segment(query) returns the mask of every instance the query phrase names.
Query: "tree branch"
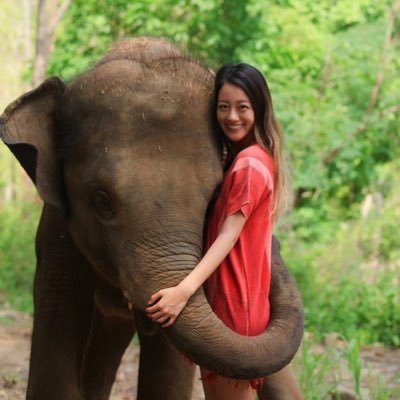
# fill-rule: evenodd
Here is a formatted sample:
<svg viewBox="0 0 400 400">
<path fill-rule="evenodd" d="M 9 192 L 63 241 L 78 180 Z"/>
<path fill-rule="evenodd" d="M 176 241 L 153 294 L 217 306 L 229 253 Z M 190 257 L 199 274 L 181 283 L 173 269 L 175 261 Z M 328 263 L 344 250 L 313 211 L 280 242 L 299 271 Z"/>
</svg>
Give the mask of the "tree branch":
<svg viewBox="0 0 400 400">
<path fill-rule="evenodd" d="M 384 79 L 384 74 L 390 47 L 393 43 L 393 30 L 397 12 L 400 8 L 400 0 L 394 0 L 389 10 L 388 15 L 385 35 L 380 62 L 380 67 L 376 74 L 375 81 L 370 93 L 369 101 L 361 119 L 357 127 L 347 138 L 346 142 L 353 139 L 363 132 L 371 122 L 371 115 L 377 103 L 378 95 Z M 343 144 L 330 150 L 326 156 L 322 159 L 322 163 L 325 165 L 329 164 L 343 149 Z M 386 115 L 381 113 L 378 115 L 382 116 Z"/>
<path fill-rule="evenodd" d="M 400 104 L 397 104 L 380 111 L 379 116 L 381 117 L 385 117 L 390 114 L 398 112 L 400 112 Z"/>
<path fill-rule="evenodd" d="M 34 63 L 32 83 L 35 88 L 44 78 L 44 73 L 46 65 L 46 4 L 46 0 L 39 0 L 38 5 L 38 9 L 36 35 L 36 47 Z"/>
<path fill-rule="evenodd" d="M 380 119 L 381 118 L 384 118 L 390 114 L 400 112 L 400 104 L 397 104 L 380 111 L 378 115 Z M 323 164 L 326 165 L 330 163 L 342 149 L 341 145 L 334 148 L 325 156 L 323 160 Z M 371 124 L 371 119 L 369 118 L 365 118 L 359 125 L 356 130 L 355 130 L 351 136 L 351 138 L 352 138 L 356 137 L 359 133 L 363 132 L 367 127 L 367 126 Z"/>
<path fill-rule="evenodd" d="M 72 0 L 64 0 L 60 7 L 59 8 L 55 17 L 51 22 L 49 26 L 48 33 L 48 37 L 52 39 L 54 35 L 55 30 L 61 19 L 68 7 L 71 1 Z"/>
<path fill-rule="evenodd" d="M 70 3 L 70 0 L 64 0 L 60 7 L 58 9 L 56 14 L 49 24 L 48 19 L 48 10 L 46 10 L 47 0 L 39 0 L 38 5 L 37 27 L 36 32 L 36 49 L 34 62 L 32 83 L 35 88 L 39 84 L 44 80 L 46 68 L 48 61 L 49 55 L 53 46 L 55 29 Z M 57 0 L 53 0 L 52 6 L 55 7 Z"/>
<path fill-rule="evenodd" d="M 384 71 L 386 66 L 388 55 L 389 50 L 392 43 L 392 39 L 394 23 L 396 18 L 396 14 L 400 6 L 400 0 L 394 0 L 388 14 L 387 28 L 386 29 L 384 43 L 381 57 L 380 68 L 376 75 L 374 87 L 371 90 L 369 103 L 364 113 L 364 118 L 368 118 L 368 116 L 373 109 L 377 101 L 379 91 L 381 87 L 384 77 Z"/>
</svg>

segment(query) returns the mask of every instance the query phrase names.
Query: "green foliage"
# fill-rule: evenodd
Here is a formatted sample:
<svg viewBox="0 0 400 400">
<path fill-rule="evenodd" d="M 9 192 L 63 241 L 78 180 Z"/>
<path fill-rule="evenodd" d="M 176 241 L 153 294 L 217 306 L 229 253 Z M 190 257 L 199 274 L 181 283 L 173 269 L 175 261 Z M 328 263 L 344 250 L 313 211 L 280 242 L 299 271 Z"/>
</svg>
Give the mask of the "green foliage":
<svg viewBox="0 0 400 400">
<path fill-rule="evenodd" d="M 302 207 L 294 212 L 294 230 L 285 238 L 283 246 L 284 256 L 300 287 L 305 307 L 306 329 L 315 333 L 321 337 L 329 332 L 336 332 L 347 339 L 356 338 L 363 343 L 380 342 L 395 346 L 400 346 L 400 304 L 398 264 L 400 257 L 400 246 L 396 222 L 400 214 L 400 199 L 397 193 L 400 182 L 397 172 L 400 163 L 396 161 L 377 170 L 378 185 L 374 184 L 371 188 L 382 191 L 367 196 L 363 204 L 358 207 L 358 212 L 362 214 L 360 219 L 340 223 L 333 221 L 319 222 L 313 210 Z"/>
<path fill-rule="evenodd" d="M 341 265 L 342 274 L 336 269 L 337 276 L 326 273 L 328 261 L 338 262 L 334 246 L 322 252 L 324 257 L 336 258 L 327 261 L 318 257 L 311 245 L 307 255 L 303 258 L 299 252 L 294 253 L 302 262 L 294 261 L 289 265 L 298 283 L 303 297 L 306 319 L 306 330 L 313 332 L 320 338 L 330 332 L 338 332 L 343 338 L 357 338 L 363 343 L 369 343 L 380 342 L 395 346 L 400 346 L 400 304 L 395 271 L 379 271 L 374 280 L 363 270 L 354 266 L 352 271 L 345 265 Z"/>
<path fill-rule="evenodd" d="M 75 0 L 69 8 L 62 25 L 59 29 L 55 48 L 49 64 L 49 73 L 69 77 L 81 71 L 98 59 L 112 41 L 120 38 L 141 35 L 164 36 L 178 44 L 198 58 L 206 61 L 211 65 L 218 65 L 224 61 L 238 59 L 237 49 L 245 47 L 253 38 L 253 32 L 260 30 L 260 16 L 250 9 L 252 2 L 246 2 L 230 0 L 200 0 L 196 1 L 180 0 L 143 0 L 139 2 L 133 2 L 109 0 L 92 1 L 84 0 Z"/>
<path fill-rule="evenodd" d="M 7 303 L 12 306 L 25 311 L 32 311 L 32 295 L 33 273 L 35 267 L 34 242 L 35 233 L 41 207 L 38 203 L 20 203 L 0 210 L 0 305 Z"/>
</svg>

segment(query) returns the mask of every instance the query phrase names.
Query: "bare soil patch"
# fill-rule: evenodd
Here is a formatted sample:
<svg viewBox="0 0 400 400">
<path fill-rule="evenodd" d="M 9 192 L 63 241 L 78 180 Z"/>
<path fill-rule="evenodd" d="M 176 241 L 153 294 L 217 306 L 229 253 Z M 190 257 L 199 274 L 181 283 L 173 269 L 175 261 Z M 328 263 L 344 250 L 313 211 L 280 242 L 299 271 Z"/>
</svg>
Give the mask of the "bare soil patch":
<svg viewBox="0 0 400 400">
<path fill-rule="evenodd" d="M 30 343 L 32 324 L 32 319 L 29 315 L 15 311 L 8 310 L 4 311 L 0 311 L 0 400 L 24 400 L 27 383 L 29 363 Z M 113 388 L 110 400 L 135 400 L 139 355 L 139 347 L 132 344 L 127 350 L 123 358 L 122 363 L 118 371 L 116 381 Z M 192 400 L 204 400 L 198 370 Z"/>
</svg>

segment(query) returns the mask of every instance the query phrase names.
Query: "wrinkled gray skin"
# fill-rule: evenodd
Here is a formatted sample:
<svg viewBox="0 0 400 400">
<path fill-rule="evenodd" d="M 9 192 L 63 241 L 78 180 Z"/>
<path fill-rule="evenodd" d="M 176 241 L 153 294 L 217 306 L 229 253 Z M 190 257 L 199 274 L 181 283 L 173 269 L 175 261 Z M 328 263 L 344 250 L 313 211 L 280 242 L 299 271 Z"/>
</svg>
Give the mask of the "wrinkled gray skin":
<svg viewBox="0 0 400 400">
<path fill-rule="evenodd" d="M 164 330 L 152 323 L 143 312 L 150 295 L 162 288 L 177 284 L 197 263 L 201 255 L 203 224 L 207 206 L 222 177 L 219 147 L 211 129 L 209 108 L 213 83 L 213 74 L 195 62 L 180 55 L 179 51 L 161 39 L 140 38 L 119 43 L 94 67 L 67 85 L 54 76 L 35 90 L 24 95 L 9 106 L 2 116 L 0 134 L 34 182 L 44 203 L 36 240 L 37 266 L 34 287 L 34 322 L 27 398 L 45 400 L 99 400 L 108 398 L 123 353 L 135 333 L 139 335 L 141 348 L 138 389 L 138 400 L 191 399 L 194 366 L 181 354 L 186 353 L 193 361 L 225 376 L 241 378 L 269 375 L 290 362 L 300 343 L 303 326 L 303 315 L 299 294 L 280 257 L 278 245 L 274 240 L 271 295 L 272 317 L 266 332 L 256 337 L 242 337 L 228 329 L 212 312 L 201 288 L 196 292 L 172 327 Z M 134 310 L 128 310 L 128 302 L 134 303 Z"/>
</svg>

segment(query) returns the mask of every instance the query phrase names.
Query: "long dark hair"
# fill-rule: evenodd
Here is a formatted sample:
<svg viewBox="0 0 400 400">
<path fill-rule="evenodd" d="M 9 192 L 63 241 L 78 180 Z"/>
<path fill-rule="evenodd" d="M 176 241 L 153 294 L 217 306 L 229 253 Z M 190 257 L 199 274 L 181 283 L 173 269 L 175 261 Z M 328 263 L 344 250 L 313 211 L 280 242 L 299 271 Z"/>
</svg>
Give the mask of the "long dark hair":
<svg viewBox="0 0 400 400">
<path fill-rule="evenodd" d="M 214 123 L 217 119 L 216 114 L 219 93 L 222 87 L 226 83 L 230 83 L 238 87 L 244 91 L 248 97 L 254 111 L 255 119 L 254 133 L 257 143 L 263 147 L 274 159 L 275 167 L 274 197 L 271 211 L 274 215 L 285 207 L 287 202 L 286 177 L 286 170 L 282 155 L 282 137 L 280 128 L 274 112 L 272 99 L 267 82 L 263 75 L 257 68 L 245 63 L 234 64 L 230 63 L 224 65 L 216 72 L 213 109 L 214 111 Z M 229 165 L 234 156 L 231 151 L 229 144 L 220 126 L 216 123 L 217 129 L 226 144 L 227 158 L 227 162 Z"/>
</svg>

